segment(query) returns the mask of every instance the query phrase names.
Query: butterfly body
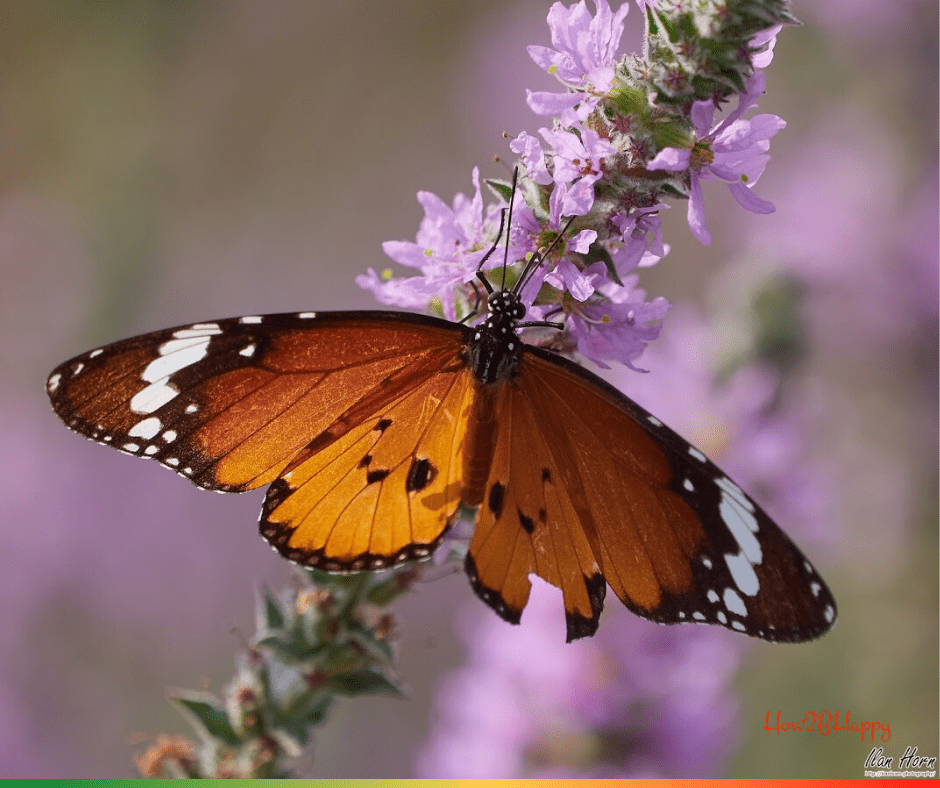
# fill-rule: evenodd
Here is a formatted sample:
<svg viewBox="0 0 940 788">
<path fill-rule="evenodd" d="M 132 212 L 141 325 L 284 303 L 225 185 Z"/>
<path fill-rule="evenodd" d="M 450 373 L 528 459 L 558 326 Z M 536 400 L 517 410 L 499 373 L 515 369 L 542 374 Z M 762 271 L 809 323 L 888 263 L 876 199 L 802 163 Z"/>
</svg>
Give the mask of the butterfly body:
<svg viewBox="0 0 940 788">
<path fill-rule="evenodd" d="M 480 507 L 465 566 L 475 592 L 504 619 L 517 623 L 528 599 L 531 573 L 562 589 L 569 640 L 595 632 L 608 585 L 631 610 L 653 621 L 714 623 L 768 640 L 800 641 L 823 635 L 835 621 L 835 604 L 827 587 L 803 555 L 762 510 L 701 453 L 603 380 L 551 351 L 523 344 L 517 332 L 525 310 L 512 292 L 490 294 L 487 318 L 475 329 L 435 318 L 392 312 L 346 312 L 256 316 L 191 325 L 137 337 L 86 353 L 57 367 L 46 386 L 56 413 L 75 431 L 123 451 L 159 461 L 203 488 L 236 492 L 269 485 L 260 520 L 260 532 L 285 558 L 330 571 L 377 569 L 430 556 L 465 505 Z"/>
</svg>

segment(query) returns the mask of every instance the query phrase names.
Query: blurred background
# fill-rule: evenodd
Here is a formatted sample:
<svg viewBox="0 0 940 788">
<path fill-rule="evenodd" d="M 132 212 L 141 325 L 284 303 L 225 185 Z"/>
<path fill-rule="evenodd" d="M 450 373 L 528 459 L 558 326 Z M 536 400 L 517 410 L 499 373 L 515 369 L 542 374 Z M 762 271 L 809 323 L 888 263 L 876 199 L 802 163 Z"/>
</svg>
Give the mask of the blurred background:
<svg viewBox="0 0 940 788">
<path fill-rule="evenodd" d="M 255 525 L 263 494 L 209 496 L 172 475 L 70 435 L 49 411 L 44 378 L 63 359 L 118 338 L 186 322 L 264 312 L 373 308 L 374 301 L 352 281 L 368 267 L 386 268 L 381 241 L 414 238 L 421 213 L 414 194 L 470 192 L 470 170 L 503 177 L 493 154 L 513 160 L 502 134 L 544 126 L 525 105 L 525 88 L 549 90 L 554 83 L 527 58 L 526 44 L 549 44 L 546 0 L 421 3 L 193 2 L 18 2 L 0 5 L 0 326 L 0 495 L 1 527 L 0 774 L 10 777 L 129 777 L 141 739 L 189 730 L 165 698 L 168 687 L 220 689 L 232 674 L 233 657 L 252 630 L 255 588 L 288 582 L 292 570 L 261 541 Z M 887 755 L 917 745 L 922 755 L 938 756 L 937 249 L 937 3 L 922 0 L 814 3 L 804 0 L 793 9 L 804 26 L 781 32 L 760 109 L 786 118 L 758 193 L 778 206 L 773 216 L 747 215 L 716 183 L 705 186 L 711 247 L 699 246 L 685 226 L 685 204 L 664 217 L 670 255 L 641 279 L 649 295 L 668 297 L 692 325 L 726 326 L 751 300 L 746 283 L 781 272 L 800 292 L 798 315 L 805 338 L 797 388 L 807 457 L 827 516 L 799 536 L 840 603 L 840 623 L 823 641 L 805 646 L 745 645 L 728 660 L 721 654 L 735 635 L 717 631 L 714 649 L 694 652 L 697 671 L 721 677 L 722 707 L 704 705 L 694 733 L 677 725 L 658 732 L 670 759 L 652 754 L 628 775 L 859 776 L 871 745 L 855 735 L 767 734 L 764 714 L 795 720 L 820 709 L 891 724 Z M 535 660 L 566 659 L 560 603 L 545 633 L 527 640 L 483 608 L 462 574 L 423 584 L 397 608 L 399 668 L 410 698 L 342 700 L 315 741 L 305 777 L 465 776 L 445 740 L 459 738 L 448 704 L 469 691 L 481 716 L 463 722 L 484 739 L 507 648 Z M 492 777 L 532 774 L 553 758 L 578 775 L 577 742 L 556 736 L 553 751 L 534 757 L 529 733 Z M 632 7 L 620 51 L 639 46 L 643 18 Z M 680 745 L 694 735 L 714 748 L 700 762 L 683 758 Z M 600 625 L 610 645 L 629 616 L 610 609 Z M 634 627 L 618 646 L 627 655 L 649 632 Z M 686 629 L 631 623 L 666 639 Z M 642 679 L 653 688 L 663 681 L 652 658 Z M 534 633 L 539 613 L 526 611 Z"/>
</svg>

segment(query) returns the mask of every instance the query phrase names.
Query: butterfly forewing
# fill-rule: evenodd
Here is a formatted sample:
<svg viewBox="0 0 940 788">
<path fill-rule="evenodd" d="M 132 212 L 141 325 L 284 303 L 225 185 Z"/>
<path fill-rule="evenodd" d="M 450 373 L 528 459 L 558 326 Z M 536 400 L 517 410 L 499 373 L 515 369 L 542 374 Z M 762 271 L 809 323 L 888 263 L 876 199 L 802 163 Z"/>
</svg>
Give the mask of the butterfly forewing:
<svg viewBox="0 0 940 788">
<path fill-rule="evenodd" d="M 305 563 L 341 568 L 386 565 L 424 554 L 438 540 L 459 504 L 459 459 L 469 376 L 462 358 L 468 329 L 440 320 L 395 312 L 288 314 L 240 318 L 190 325 L 136 337 L 86 353 L 57 367 L 46 384 L 55 412 L 76 432 L 131 454 L 156 459 L 202 487 L 222 491 L 243 491 L 276 481 L 269 493 L 261 528 L 280 550 Z M 328 500 L 330 516 L 323 518 L 324 506 L 314 511 L 317 500 Z M 290 498 L 291 485 L 283 473 L 305 492 Z M 377 428 L 385 417 L 391 419 L 386 436 Z M 294 544 L 287 537 L 297 531 Z"/>
</svg>

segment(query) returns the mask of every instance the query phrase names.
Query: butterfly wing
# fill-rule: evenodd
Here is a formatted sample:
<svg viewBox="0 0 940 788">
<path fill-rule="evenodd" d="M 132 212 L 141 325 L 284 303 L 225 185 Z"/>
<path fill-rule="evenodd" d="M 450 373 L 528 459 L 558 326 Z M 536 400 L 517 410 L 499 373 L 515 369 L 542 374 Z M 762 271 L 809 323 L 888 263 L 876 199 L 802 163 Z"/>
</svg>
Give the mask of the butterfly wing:
<svg viewBox="0 0 940 788">
<path fill-rule="evenodd" d="M 499 424 L 500 436 L 476 530 L 467 557 L 467 571 L 478 594 L 507 620 L 518 621 L 529 594 L 529 572 L 563 589 L 569 640 L 594 633 L 607 585 L 635 613 L 658 623 L 709 622 L 772 641 L 801 641 L 817 637 L 832 628 L 837 610 L 830 591 L 805 557 L 771 519 L 703 454 L 607 383 L 577 365 L 542 349 L 527 347 L 516 375 L 505 385 L 503 413 L 510 414 L 511 425 Z"/>
<path fill-rule="evenodd" d="M 196 324 L 140 336 L 83 354 L 57 367 L 46 384 L 54 410 L 72 430 L 124 452 L 154 459 L 206 489 L 239 493 L 271 483 L 261 520 L 261 532 L 288 558 L 328 569 L 355 569 L 388 565 L 430 553 L 459 507 L 461 451 L 470 378 L 463 356 L 469 330 L 442 320 L 390 311 L 256 316 Z"/>
<path fill-rule="evenodd" d="M 563 483 L 565 458 L 555 458 L 547 441 L 545 414 L 529 402 L 515 379 L 500 389 L 497 422 L 498 437 L 482 503 L 466 560 L 466 569 L 474 590 L 507 621 L 518 623 L 532 587 L 528 576 L 533 573 L 563 590 L 569 638 L 594 634 L 607 586 L 585 529 L 578 526 L 580 520 L 570 489 Z"/>
</svg>

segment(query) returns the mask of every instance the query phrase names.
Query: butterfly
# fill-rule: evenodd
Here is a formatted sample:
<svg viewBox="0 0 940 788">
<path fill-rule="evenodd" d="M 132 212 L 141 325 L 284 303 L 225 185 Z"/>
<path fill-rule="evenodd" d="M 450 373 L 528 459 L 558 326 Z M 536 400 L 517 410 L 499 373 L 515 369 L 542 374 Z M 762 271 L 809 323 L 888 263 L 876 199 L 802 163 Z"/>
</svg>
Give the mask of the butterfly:
<svg viewBox="0 0 940 788">
<path fill-rule="evenodd" d="M 662 624 L 689 622 L 714 624 L 771 641 L 795 642 L 816 638 L 834 626 L 836 602 L 819 573 L 768 515 L 704 454 L 601 378 L 559 354 L 523 342 L 518 335 L 526 310 L 515 288 L 495 291 L 480 271 L 488 295 L 486 320 L 474 327 L 418 314 L 385 311 L 311 312 L 244 317 L 191 324 L 134 337 L 87 352 L 56 367 L 46 385 L 54 411 L 73 431 L 126 453 L 158 461 L 204 489 L 238 493 L 267 485 L 259 531 L 281 555 L 300 564 L 333 572 L 376 570 L 431 556 L 464 507 L 478 507 L 476 524 L 464 562 L 474 592 L 505 620 L 518 624 L 529 597 L 532 573 L 562 590 L 568 641 L 595 633 L 608 587 L 633 613 Z"/>
</svg>

